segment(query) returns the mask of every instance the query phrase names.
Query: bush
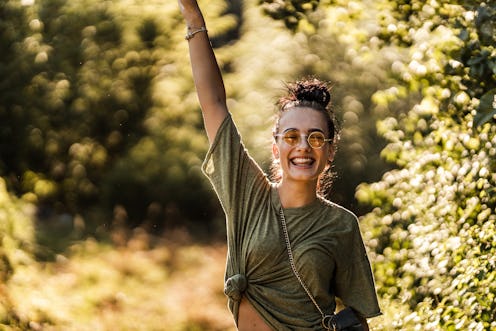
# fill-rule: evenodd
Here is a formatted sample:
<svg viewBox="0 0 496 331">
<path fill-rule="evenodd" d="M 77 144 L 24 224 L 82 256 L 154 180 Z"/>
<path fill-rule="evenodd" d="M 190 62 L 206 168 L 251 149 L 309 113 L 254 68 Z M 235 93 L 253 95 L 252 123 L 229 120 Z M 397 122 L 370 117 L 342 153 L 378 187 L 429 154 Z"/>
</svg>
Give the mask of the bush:
<svg viewBox="0 0 496 331">
<path fill-rule="evenodd" d="M 35 243 L 34 227 L 30 215 L 32 211 L 32 206 L 16 198 L 7 192 L 5 182 L 0 176 L 0 325 L 4 324 L 15 325 L 19 324 L 19 319 L 16 315 L 11 303 L 8 290 L 5 284 L 15 273 L 17 268 L 22 265 L 27 265 L 34 262 L 33 256 Z"/>
<path fill-rule="evenodd" d="M 407 63 L 394 63 L 399 85 L 406 86 L 411 93 L 421 93 L 423 99 L 405 115 L 398 118 L 388 118 L 378 124 L 379 131 L 390 142 L 382 152 L 383 157 L 397 166 L 396 170 L 388 171 L 378 183 L 360 185 L 356 195 L 358 200 L 376 208 L 362 219 L 367 244 L 370 248 L 379 293 L 384 299 L 409 305 L 411 312 L 397 317 L 400 321 L 389 321 L 391 328 L 408 329 L 411 323 L 425 330 L 493 330 L 496 326 L 496 194 L 496 129 L 494 125 L 496 68 L 493 60 L 486 54 L 495 54 L 495 35 L 486 33 L 495 29 L 496 7 L 469 2 L 464 7 L 441 2 L 427 4 L 413 1 L 409 12 L 400 2 L 395 15 L 384 19 L 389 29 L 383 30 L 382 38 L 401 47 L 407 46 L 412 57 Z M 384 99 L 385 92 L 379 92 L 374 96 L 377 103 L 390 108 L 391 103 Z M 398 29 L 408 21 L 409 29 Z"/>
<path fill-rule="evenodd" d="M 0 177 L 0 281 L 5 282 L 15 271 L 15 267 L 20 264 L 27 264 L 32 262 L 35 244 L 34 226 L 31 217 L 33 209 L 32 205 L 16 198 L 7 191 L 5 181 Z"/>
<path fill-rule="evenodd" d="M 455 325 L 461 325 L 470 329 L 487 330 L 494 326 L 496 307 L 495 303 L 496 283 L 496 243 L 494 239 L 496 232 L 496 197 L 493 192 L 496 186 L 496 165 L 494 160 L 496 141 L 496 128 L 487 124 L 474 144 L 484 147 L 477 149 L 466 149 L 465 145 L 470 142 L 471 136 L 458 126 L 440 129 L 446 134 L 443 143 L 453 145 L 453 150 L 441 150 L 433 135 L 422 144 L 431 146 L 422 151 L 414 150 L 406 142 L 401 146 L 413 156 L 405 167 L 387 173 L 380 182 L 361 186 L 357 193 L 359 200 L 373 204 L 377 207 L 361 221 L 366 230 L 365 239 L 372 251 L 372 257 L 380 296 L 402 301 L 409 304 L 414 316 L 418 316 L 425 329 L 434 331 L 439 325 L 448 329 Z"/>
</svg>

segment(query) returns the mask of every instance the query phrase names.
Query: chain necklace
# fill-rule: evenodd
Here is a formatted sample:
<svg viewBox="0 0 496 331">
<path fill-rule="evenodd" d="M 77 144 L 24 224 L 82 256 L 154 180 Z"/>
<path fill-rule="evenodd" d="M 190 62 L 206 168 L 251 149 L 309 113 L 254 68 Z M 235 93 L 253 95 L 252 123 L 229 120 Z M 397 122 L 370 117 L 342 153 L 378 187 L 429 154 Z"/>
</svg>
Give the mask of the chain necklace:
<svg viewBox="0 0 496 331">
<path fill-rule="evenodd" d="M 292 251 L 291 245 L 287 228 L 286 221 L 282 207 L 281 207 L 279 211 L 280 218 L 283 231 L 289 259 L 290 264 L 293 272 L 296 277 L 304 290 L 316 308 L 322 316 L 322 326 L 327 330 L 337 330 L 333 320 L 335 314 L 326 314 L 320 307 L 306 285 L 303 281 L 296 268 Z"/>
</svg>

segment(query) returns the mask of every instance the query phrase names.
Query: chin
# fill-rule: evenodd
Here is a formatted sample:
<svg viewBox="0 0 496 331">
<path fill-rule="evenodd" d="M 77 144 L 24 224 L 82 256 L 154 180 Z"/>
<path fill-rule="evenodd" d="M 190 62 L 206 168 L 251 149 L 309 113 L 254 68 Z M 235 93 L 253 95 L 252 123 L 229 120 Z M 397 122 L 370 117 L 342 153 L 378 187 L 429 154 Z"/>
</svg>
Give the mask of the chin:
<svg viewBox="0 0 496 331">
<path fill-rule="evenodd" d="M 288 180 L 296 181 L 309 182 L 315 182 L 317 179 L 318 181 L 319 174 L 315 172 L 309 173 L 296 173 L 292 172 L 294 173 L 289 173 L 287 177 Z"/>
</svg>

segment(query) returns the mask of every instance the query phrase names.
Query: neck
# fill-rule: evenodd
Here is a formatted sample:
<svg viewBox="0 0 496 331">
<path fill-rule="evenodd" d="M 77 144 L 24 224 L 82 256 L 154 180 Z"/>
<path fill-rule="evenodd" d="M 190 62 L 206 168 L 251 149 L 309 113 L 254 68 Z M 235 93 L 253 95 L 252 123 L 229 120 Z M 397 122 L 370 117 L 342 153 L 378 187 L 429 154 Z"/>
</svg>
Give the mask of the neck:
<svg viewBox="0 0 496 331">
<path fill-rule="evenodd" d="M 314 202 L 317 197 L 316 190 L 316 182 L 307 182 L 301 183 L 289 182 L 281 181 L 278 185 L 278 191 L 282 206 L 285 208 L 295 208 L 304 206 Z"/>
</svg>

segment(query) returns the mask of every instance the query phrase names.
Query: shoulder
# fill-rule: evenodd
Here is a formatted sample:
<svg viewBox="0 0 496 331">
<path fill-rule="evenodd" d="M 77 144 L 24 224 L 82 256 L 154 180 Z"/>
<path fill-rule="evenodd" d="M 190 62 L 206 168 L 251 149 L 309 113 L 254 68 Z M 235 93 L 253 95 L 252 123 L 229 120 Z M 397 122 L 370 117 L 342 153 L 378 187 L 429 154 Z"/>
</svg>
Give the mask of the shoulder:
<svg viewBox="0 0 496 331">
<path fill-rule="evenodd" d="M 326 213 L 337 215 L 341 217 L 354 222 L 358 222 L 358 219 L 356 215 L 350 210 L 338 204 L 326 199 L 322 197 L 319 197 L 322 206 L 326 211 Z"/>
<path fill-rule="evenodd" d="M 348 238 L 347 240 L 350 240 L 355 237 L 361 233 L 359 223 L 358 217 L 350 210 L 336 203 L 330 201 L 326 199 L 320 198 L 321 212 L 322 217 L 323 215 L 323 221 L 328 225 L 329 231 L 333 232 L 338 233 L 342 236 Z"/>
</svg>

